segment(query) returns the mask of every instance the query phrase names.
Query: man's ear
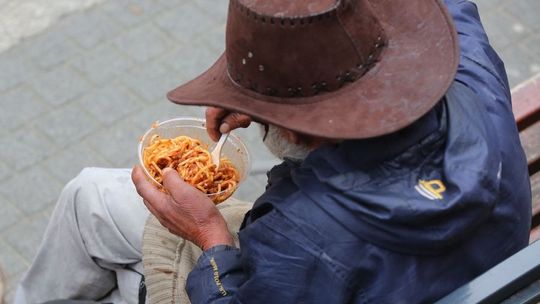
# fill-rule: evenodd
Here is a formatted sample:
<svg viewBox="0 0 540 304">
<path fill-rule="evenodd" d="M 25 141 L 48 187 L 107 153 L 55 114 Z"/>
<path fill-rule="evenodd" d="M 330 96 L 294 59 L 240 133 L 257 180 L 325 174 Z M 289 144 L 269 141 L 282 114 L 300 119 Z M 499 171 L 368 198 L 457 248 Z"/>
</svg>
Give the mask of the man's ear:
<svg viewBox="0 0 540 304">
<path fill-rule="evenodd" d="M 339 142 L 338 140 L 334 141 L 325 140 L 325 139 L 302 134 L 293 131 L 288 129 L 280 128 L 280 132 L 281 131 L 283 136 L 290 142 L 297 145 L 301 144 L 306 146 L 310 148 L 316 148 L 323 144 L 330 142 Z"/>
<path fill-rule="evenodd" d="M 280 129 L 283 134 L 284 137 L 290 142 L 297 145 L 301 143 L 301 138 L 300 134 L 290 130 L 281 128 L 282 129 Z"/>
</svg>

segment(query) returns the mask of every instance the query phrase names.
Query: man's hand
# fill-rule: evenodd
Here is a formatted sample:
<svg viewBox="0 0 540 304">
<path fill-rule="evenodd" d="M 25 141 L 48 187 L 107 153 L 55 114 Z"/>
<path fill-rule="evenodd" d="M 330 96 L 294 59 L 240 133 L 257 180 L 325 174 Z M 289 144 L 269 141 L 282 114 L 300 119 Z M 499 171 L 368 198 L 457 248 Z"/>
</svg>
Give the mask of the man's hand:
<svg viewBox="0 0 540 304">
<path fill-rule="evenodd" d="M 226 223 L 221 214 L 210 199 L 204 194 L 182 180 L 176 171 L 167 168 L 163 172 L 164 186 L 169 193 L 162 192 L 158 188 L 148 181 L 140 166 L 135 166 L 132 172 L 132 179 L 138 192 L 143 198 L 145 204 L 150 211 L 160 222 L 165 227 L 172 233 L 192 242 L 198 246 L 203 250 L 219 245 L 234 245 Z"/>
<path fill-rule="evenodd" d="M 249 126 L 252 120 L 249 116 L 243 114 L 231 112 L 227 110 L 219 108 L 213 107 L 208 107 L 206 111 L 206 123 L 207 131 L 212 140 L 218 141 L 221 135 L 221 134 L 229 132 L 235 129 L 240 127 L 245 128 Z"/>
</svg>

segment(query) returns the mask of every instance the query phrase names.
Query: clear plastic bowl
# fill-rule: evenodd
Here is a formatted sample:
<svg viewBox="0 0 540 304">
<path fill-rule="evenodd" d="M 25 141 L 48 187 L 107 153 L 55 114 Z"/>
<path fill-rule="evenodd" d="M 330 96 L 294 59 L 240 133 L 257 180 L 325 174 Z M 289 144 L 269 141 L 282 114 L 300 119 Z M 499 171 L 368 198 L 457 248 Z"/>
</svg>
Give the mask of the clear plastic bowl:
<svg viewBox="0 0 540 304">
<path fill-rule="evenodd" d="M 157 134 L 162 138 L 175 138 L 179 136 L 188 136 L 192 138 L 197 139 L 209 147 L 209 151 L 212 151 L 216 143 L 211 140 L 206 130 L 204 119 L 184 117 L 164 121 L 153 126 L 144 134 L 139 144 L 138 151 L 139 160 L 140 164 L 148 178 L 157 186 L 161 186 L 149 173 L 143 162 L 143 152 L 152 137 Z M 222 157 L 228 158 L 236 168 L 240 176 L 239 184 L 247 177 L 249 173 L 251 162 L 249 153 L 245 145 L 240 138 L 232 132 L 223 146 L 221 151 Z M 238 187 L 232 191 L 226 190 L 216 193 L 206 195 L 213 200 L 221 197 L 230 197 Z M 227 193 L 229 191 L 232 193 Z"/>
</svg>

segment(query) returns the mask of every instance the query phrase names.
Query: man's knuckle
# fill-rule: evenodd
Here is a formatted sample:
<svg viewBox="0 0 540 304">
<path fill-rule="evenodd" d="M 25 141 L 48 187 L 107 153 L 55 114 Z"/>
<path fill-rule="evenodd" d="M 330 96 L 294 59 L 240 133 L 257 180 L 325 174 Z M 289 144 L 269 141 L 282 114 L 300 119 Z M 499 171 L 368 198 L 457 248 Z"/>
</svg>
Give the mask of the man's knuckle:
<svg viewBox="0 0 540 304">
<path fill-rule="evenodd" d="M 144 197 L 144 192 L 141 188 L 141 187 L 136 184 L 135 186 L 136 192 L 140 195 L 138 196 Z"/>
</svg>

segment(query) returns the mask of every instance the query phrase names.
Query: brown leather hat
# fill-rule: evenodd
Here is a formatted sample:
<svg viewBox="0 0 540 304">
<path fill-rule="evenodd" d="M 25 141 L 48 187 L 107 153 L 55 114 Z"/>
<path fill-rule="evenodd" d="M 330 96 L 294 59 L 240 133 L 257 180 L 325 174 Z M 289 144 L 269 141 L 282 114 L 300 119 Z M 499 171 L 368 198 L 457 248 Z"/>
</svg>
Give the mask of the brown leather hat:
<svg viewBox="0 0 540 304">
<path fill-rule="evenodd" d="M 247 114 L 263 122 L 267 122 L 306 134 L 328 138 L 355 139 L 374 137 L 398 130 L 412 123 L 432 108 L 445 93 L 453 81 L 459 61 L 458 39 L 451 19 L 442 1 L 426 0 L 231 0 L 229 7 L 225 52 L 210 69 L 197 78 L 171 91 L 167 96 L 171 101 L 182 104 L 216 106 Z"/>
</svg>

